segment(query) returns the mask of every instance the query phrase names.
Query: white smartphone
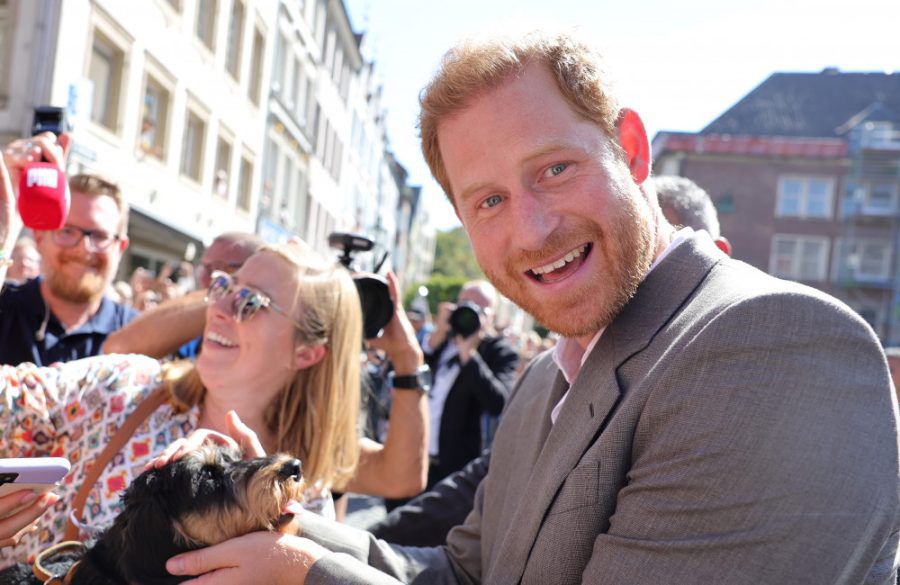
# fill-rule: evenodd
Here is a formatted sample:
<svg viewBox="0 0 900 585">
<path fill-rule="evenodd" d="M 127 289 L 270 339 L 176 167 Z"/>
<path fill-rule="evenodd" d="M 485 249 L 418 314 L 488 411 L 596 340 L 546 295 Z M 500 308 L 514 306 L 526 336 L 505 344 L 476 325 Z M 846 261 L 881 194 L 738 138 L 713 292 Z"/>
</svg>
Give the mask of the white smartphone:
<svg viewBox="0 0 900 585">
<path fill-rule="evenodd" d="M 29 490 L 39 493 L 43 493 L 51 490 L 63 479 L 70 469 L 70 464 L 67 459 L 58 457 L 36 457 L 34 458 L 0 458 L 0 497 L 21 490 Z"/>
</svg>

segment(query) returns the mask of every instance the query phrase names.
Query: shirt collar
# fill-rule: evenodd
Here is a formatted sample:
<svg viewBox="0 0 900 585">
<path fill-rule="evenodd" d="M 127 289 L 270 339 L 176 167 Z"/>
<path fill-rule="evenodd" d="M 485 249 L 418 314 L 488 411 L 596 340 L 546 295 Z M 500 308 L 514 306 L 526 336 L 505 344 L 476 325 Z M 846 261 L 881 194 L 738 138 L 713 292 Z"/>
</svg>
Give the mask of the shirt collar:
<svg viewBox="0 0 900 585">
<path fill-rule="evenodd" d="M 566 337 L 560 338 L 553 351 L 552 358 L 571 387 L 588 357 L 598 342 L 605 328 L 601 328 L 590 341 L 587 348 L 583 349 L 576 339 Z M 653 261 L 644 278 L 666 257 L 676 248 L 693 234 L 694 230 L 688 226 L 677 231 L 674 238 L 669 244 Z"/>
</svg>

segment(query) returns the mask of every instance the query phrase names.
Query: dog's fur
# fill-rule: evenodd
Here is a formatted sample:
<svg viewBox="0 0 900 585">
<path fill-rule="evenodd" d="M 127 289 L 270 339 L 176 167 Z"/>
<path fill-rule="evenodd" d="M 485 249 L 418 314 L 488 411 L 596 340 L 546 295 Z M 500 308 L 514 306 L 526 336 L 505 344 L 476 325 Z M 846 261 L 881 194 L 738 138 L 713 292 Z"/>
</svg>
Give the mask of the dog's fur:
<svg viewBox="0 0 900 585">
<path fill-rule="evenodd" d="M 189 578 L 170 575 L 165 568 L 166 561 L 176 554 L 215 544 L 245 533 L 262 530 L 297 531 L 291 516 L 282 515 L 284 508 L 291 500 L 302 501 L 304 488 L 298 460 L 286 455 L 277 455 L 259 459 L 241 460 L 238 453 L 222 448 L 205 447 L 159 469 L 151 469 L 138 476 L 123 495 L 124 509 L 111 527 L 102 533 L 72 570 L 72 585 L 97 585 L 127 584 L 162 585 L 178 583 Z"/>
</svg>

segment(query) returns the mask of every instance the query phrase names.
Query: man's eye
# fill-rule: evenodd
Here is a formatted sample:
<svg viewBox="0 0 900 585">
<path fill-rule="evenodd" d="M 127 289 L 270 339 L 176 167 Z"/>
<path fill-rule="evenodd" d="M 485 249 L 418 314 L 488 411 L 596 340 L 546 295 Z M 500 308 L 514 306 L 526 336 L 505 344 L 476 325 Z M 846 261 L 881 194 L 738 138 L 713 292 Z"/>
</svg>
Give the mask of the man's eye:
<svg viewBox="0 0 900 585">
<path fill-rule="evenodd" d="M 491 195 L 482 202 L 482 207 L 489 208 L 493 207 L 499 204 L 503 199 L 498 195 Z"/>
<path fill-rule="evenodd" d="M 549 176 L 558 176 L 567 169 L 569 165 L 566 163 L 557 163 L 548 168 L 547 172 Z"/>
</svg>

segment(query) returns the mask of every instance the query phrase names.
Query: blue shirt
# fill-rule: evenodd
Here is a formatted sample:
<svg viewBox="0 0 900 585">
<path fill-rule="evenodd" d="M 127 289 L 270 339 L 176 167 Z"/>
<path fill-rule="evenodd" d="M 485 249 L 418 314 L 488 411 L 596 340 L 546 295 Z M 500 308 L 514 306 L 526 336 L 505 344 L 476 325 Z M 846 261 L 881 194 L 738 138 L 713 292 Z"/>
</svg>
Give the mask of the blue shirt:
<svg viewBox="0 0 900 585">
<path fill-rule="evenodd" d="M 17 365 L 24 362 L 32 362 L 40 366 L 47 366 L 56 362 L 66 362 L 100 354 L 102 345 L 110 333 L 121 328 L 138 314 L 135 310 L 104 297 L 97 311 L 89 320 L 73 331 L 67 332 L 51 311 L 42 341 L 35 338 L 49 312 L 40 291 L 40 277 L 19 285 L 6 283 L 0 295 L 0 364 Z"/>
</svg>

